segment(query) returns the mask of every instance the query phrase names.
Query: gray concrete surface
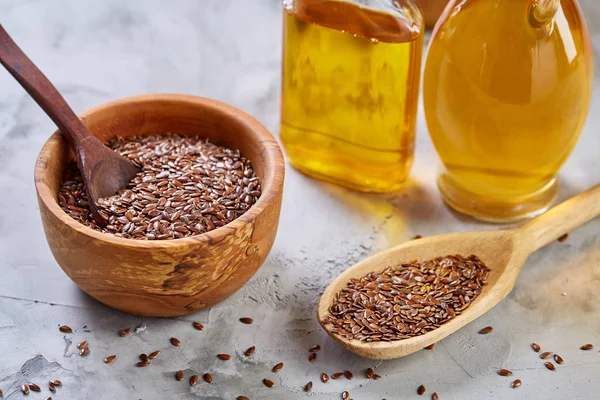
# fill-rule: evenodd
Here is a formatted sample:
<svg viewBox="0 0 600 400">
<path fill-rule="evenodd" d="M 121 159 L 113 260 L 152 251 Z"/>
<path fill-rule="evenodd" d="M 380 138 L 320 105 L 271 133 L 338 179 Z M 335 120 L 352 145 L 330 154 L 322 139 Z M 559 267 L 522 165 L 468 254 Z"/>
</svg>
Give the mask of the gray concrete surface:
<svg viewBox="0 0 600 400">
<path fill-rule="evenodd" d="M 552 243 L 529 259 L 513 293 L 494 310 L 437 345 L 433 351 L 422 351 L 402 359 L 378 363 L 346 353 L 324 334 L 315 319 L 315 306 L 321 292 L 334 276 L 365 256 L 407 240 L 416 234 L 429 235 L 451 231 L 499 228 L 462 219 L 444 207 L 434 183 L 439 164 L 428 137 L 422 113 L 419 118 L 417 156 L 409 184 L 401 193 L 389 195 L 362 195 L 312 180 L 288 168 L 279 234 L 267 262 L 243 289 L 216 307 L 185 318 L 157 319 L 135 317 L 111 310 L 83 294 L 58 267 L 46 245 L 35 197 L 32 172 L 37 153 L 55 127 L 4 70 L 0 71 L 0 384 L 5 399 L 21 399 L 18 386 L 29 380 L 42 385 L 51 377 L 64 381 L 54 399 L 233 399 L 242 393 L 252 399 L 338 399 L 344 389 L 355 399 L 417 399 L 416 388 L 421 383 L 444 399 L 592 399 L 600 397 L 600 219 L 573 232 L 566 243 Z M 159 1 L 1 0 L 0 21 L 78 111 L 121 96 L 157 92 L 191 93 L 226 101 L 253 114 L 276 134 L 278 126 L 281 20 L 280 0 L 193 0 Z M 600 173 L 600 87 L 596 85 L 590 118 L 573 156 L 562 172 L 561 200 L 598 183 Z M 555 372 L 548 371 L 529 345 L 533 340 L 566 360 Z M 593 33 L 596 53 L 600 45 L 600 8 L 595 0 L 585 0 L 582 5 Z M 177 369 L 200 374 L 209 371 L 215 376 L 212 384 L 201 383 L 193 388 L 172 378 Z M 321 384 L 318 377 L 321 370 L 330 373 L 349 368 L 356 378 Z M 136 355 L 158 349 L 163 353 L 149 368 L 135 368 Z M 510 368 L 524 383 L 519 389 L 510 389 L 510 379 L 495 374 L 498 367 Z M 307 348 L 318 343 L 323 347 L 315 363 L 307 363 Z M 92 351 L 87 358 L 79 357 L 75 344 L 88 339 Z M 377 381 L 363 379 L 361 371 L 371 365 L 383 378 Z M 71 335 L 60 334 L 56 326 L 67 323 L 77 331 Z M 117 332 L 125 327 L 138 327 L 131 337 L 119 338 Z M 250 345 L 257 346 L 256 356 L 247 359 L 240 354 Z M 305 395 L 300 388 L 311 379 L 315 383 L 312 395 Z M 475 333 L 487 324 L 495 327 L 493 334 L 482 336 Z M 230 362 L 218 361 L 214 355 L 223 352 L 235 355 Z M 247 326 L 236 321 L 241 316 L 252 316 L 257 323 Z M 266 389 L 260 381 L 266 377 L 276 381 L 276 388 Z M 206 325 L 206 331 L 195 331 L 190 324 L 195 319 Z M 596 349 L 587 353 L 577 349 L 584 343 L 595 343 Z M 169 338 L 176 335 L 184 344 L 177 349 L 169 344 Z M 280 360 L 286 365 L 278 375 L 269 371 Z M 101 361 L 109 354 L 119 355 L 110 366 Z M 28 398 L 45 398 L 50 395 L 44 385 L 44 394 L 31 393 Z"/>
</svg>

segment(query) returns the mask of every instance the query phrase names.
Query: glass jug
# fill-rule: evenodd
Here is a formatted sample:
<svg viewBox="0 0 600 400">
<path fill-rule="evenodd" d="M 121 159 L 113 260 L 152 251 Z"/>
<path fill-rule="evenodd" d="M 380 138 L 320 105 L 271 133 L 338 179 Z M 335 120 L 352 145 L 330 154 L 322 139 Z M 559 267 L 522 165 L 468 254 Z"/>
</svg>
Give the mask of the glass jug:
<svg viewBox="0 0 600 400">
<path fill-rule="evenodd" d="M 407 177 L 413 158 L 423 38 L 423 20 L 419 9 L 412 0 L 286 0 L 284 4 L 284 20 L 281 139 L 291 164 L 305 174 L 361 191 L 382 192 L 397 190 Z"/>
<path fill-rule="evenodd" d="M 557 194 L 557 172 L 567 159 L 576 143 L 586 119 L 590 100 L 593 70 L 590 39 L 584 19 L 575 0 L 451 0 L 437 24 L 431 40 L 424 76 L 424 103 L 428 128 L 435 147 L 446 169 L 437 182 L 445 201 L 454 209 L 481 219 L 495 221 L 511 221 L 533 216 L 547 209 Z"/>
</svg>

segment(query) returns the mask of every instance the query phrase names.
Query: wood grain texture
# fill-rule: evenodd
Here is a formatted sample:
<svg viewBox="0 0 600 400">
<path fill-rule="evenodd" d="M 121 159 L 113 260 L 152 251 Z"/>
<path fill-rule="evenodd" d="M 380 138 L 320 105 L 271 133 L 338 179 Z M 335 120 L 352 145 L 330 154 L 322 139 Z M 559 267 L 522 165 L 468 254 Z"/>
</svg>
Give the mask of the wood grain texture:
<svg viewBox="0 0 600 400">
<path fill-rule="evenodd" d="M 390 359 L 402 357 L 422 349 L 444 338 L 490 310 L 511 292 L 521 269 L 530 254 L 565 233 L 600 215 L 600 184 L 570 199 L 519 228 L 507 230 L 455 233 L 433 236 L 411 241 L 372 256 L 354 265 L 341 274 L 327 287 L 320 300 L 317 312 L 319 321 L 328 334 L 342 346 L 355 354 L 372 359 Z M 325 323 L 329 308 L 333 303 L 336 294 L 353 278 L 359 278 L 371 272 L 380 272 L 387 266 L 395 266 L 412 260 L 423 261 L 450 254 L 477 255 L 491 269 L 487 285 L 483 287 L 481 293 L 463 313 L 434 330 L 422 335 L 392 342 L 365 342 L 357 340 L 347 340 L 331 332 L 332 325 Z"/>
<path fill-rule="evenodd" d="M 74 220 L 61 209 L 57 202 L 57 194 L 64 169 L 72 156 L 65 141 L 57 131 L 46 143 L 38 156 L 35 168 L 35 182 L 45 234 L 55 259 L 68 276 L 84 291 L 102 303 L 122 311 L 145 316 L 174 316 L 188 314 L 212 305 L 226 298 L 242 287 L 263 263 L 273 244 L 278 226 L 284 178 L 284 163 L 281 151 L 275 139 L 261 124 L 250 116 L 226 104 L 198 97 L 179 95 L 146 95 L 115 101 L 92 109 L 82 114 L 83 123 L 101 142 L 117 137 L 169 132 L 187 135 L 201 135 L 219 144 L 240 150 L 252 163 L 262 186 L 262 194 L 257 203 L 241 217 L 223 227 L 194 237 L 162 241 L 143 241 L 119 238 L 93 230 Z"/>
<path fill-rule="evenodd" d="M 116 153 L 107 147 L 89 132 L 54 86 L 17 45 L 0 24 L 0 62 L 11 74 L 54 122 L 58 127 L 60 131 L 69 141 L 76 155 L 77 164 L 85 183 L 90 204 L 91 215 L 99 226 L 106 226 L 107 221 L 100 215 L 96 203 L 99 198 L 112 196 L 127 185 L 139 171 L 137 167 L 126 158 Z"/>
</svg>

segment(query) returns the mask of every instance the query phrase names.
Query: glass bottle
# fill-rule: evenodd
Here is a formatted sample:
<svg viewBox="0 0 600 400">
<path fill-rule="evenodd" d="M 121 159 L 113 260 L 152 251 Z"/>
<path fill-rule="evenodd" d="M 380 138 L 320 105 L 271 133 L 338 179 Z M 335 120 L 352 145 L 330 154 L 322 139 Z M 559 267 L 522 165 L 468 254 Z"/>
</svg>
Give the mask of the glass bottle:
<svg viewBox="0 0 600 400">
<path fill-rule="evenodd" d="M 546 210 L 555 198 L 558 190 L 557 173 L 572 151 L 578 139 L 588 112 L 593 74 L 590 38 L 583 16 L 575 0 L 451 0 L 437 24 L 430 43 L 424 77 L 424 104 L 428 128 L 435 147 L 445 167 L 438 181 L 443 198 L 452 208 L 480 219 L 495 221 L 511 221 L 533 216 Z"/>
<path fill-rule="evenodd" d="M 413 159 L 415 131 L 423 40 L 423 20 L 419 9 L 412 0 L 285 0 L 284 19 L 281 136 L 290 164 L 305 174 L 361 191 L 374 192 L 394 191 L 401 187 L 407 176 Z"/>
</svg>

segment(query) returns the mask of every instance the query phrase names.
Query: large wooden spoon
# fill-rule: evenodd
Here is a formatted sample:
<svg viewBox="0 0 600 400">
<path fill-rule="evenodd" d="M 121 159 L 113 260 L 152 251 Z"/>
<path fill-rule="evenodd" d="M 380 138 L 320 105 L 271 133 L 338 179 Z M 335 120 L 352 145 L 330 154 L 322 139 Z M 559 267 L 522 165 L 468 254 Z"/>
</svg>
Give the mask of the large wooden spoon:
<svg viewBox="0 0 600 400">
<path fill-rule="evenodd" d="M 92 217 L 101 226 L 106 226 L 106 221 L 99 213 L 95 202 L 100 198 L 113 195 L 128 184 L 138 172 L 138 168 L 127 159 L 105 146 L 95 137 L 90 133 L 49 80 L 43 74 L 22 51 L 0 24 L 0 62 L 13 76 L 40 106 L 53 121 L 68 140 L 76 155 L 78 167 L 86 184 Z"/>
<path fill-rule="evenodd" d="M 517 229 L 463 233 L 444 234 L 411 241 L 368 258 L 351 267 L 340 275 L 327 287 L 320 300 L 318 307 L 318 319 L 328 334 L 345 348 L 361 356 L 373 359 L 391 359 L 401 357 L 422 349 L 444 338 L 485 313 L 501 301 L 513 288 L 521 268 L 530 254 L 556 239 L 563 234 L 600 215 L 600 184 L 568 200 Z M 425 334 L 407 339 L 389 342 L 365 342 L 345 339 L 331 331 L 332 325 L 325 322 L 337 293 L 353 278 L 359 278 L 373 271 L 379 272 L 387 266 L 394 266 L 413 260 L 423 261 L 450 254 L 477 255 L 491 268 L 488 280 L 481 293 L 462 314 L 449 321 L 438 328 Z"/>
</svg>

